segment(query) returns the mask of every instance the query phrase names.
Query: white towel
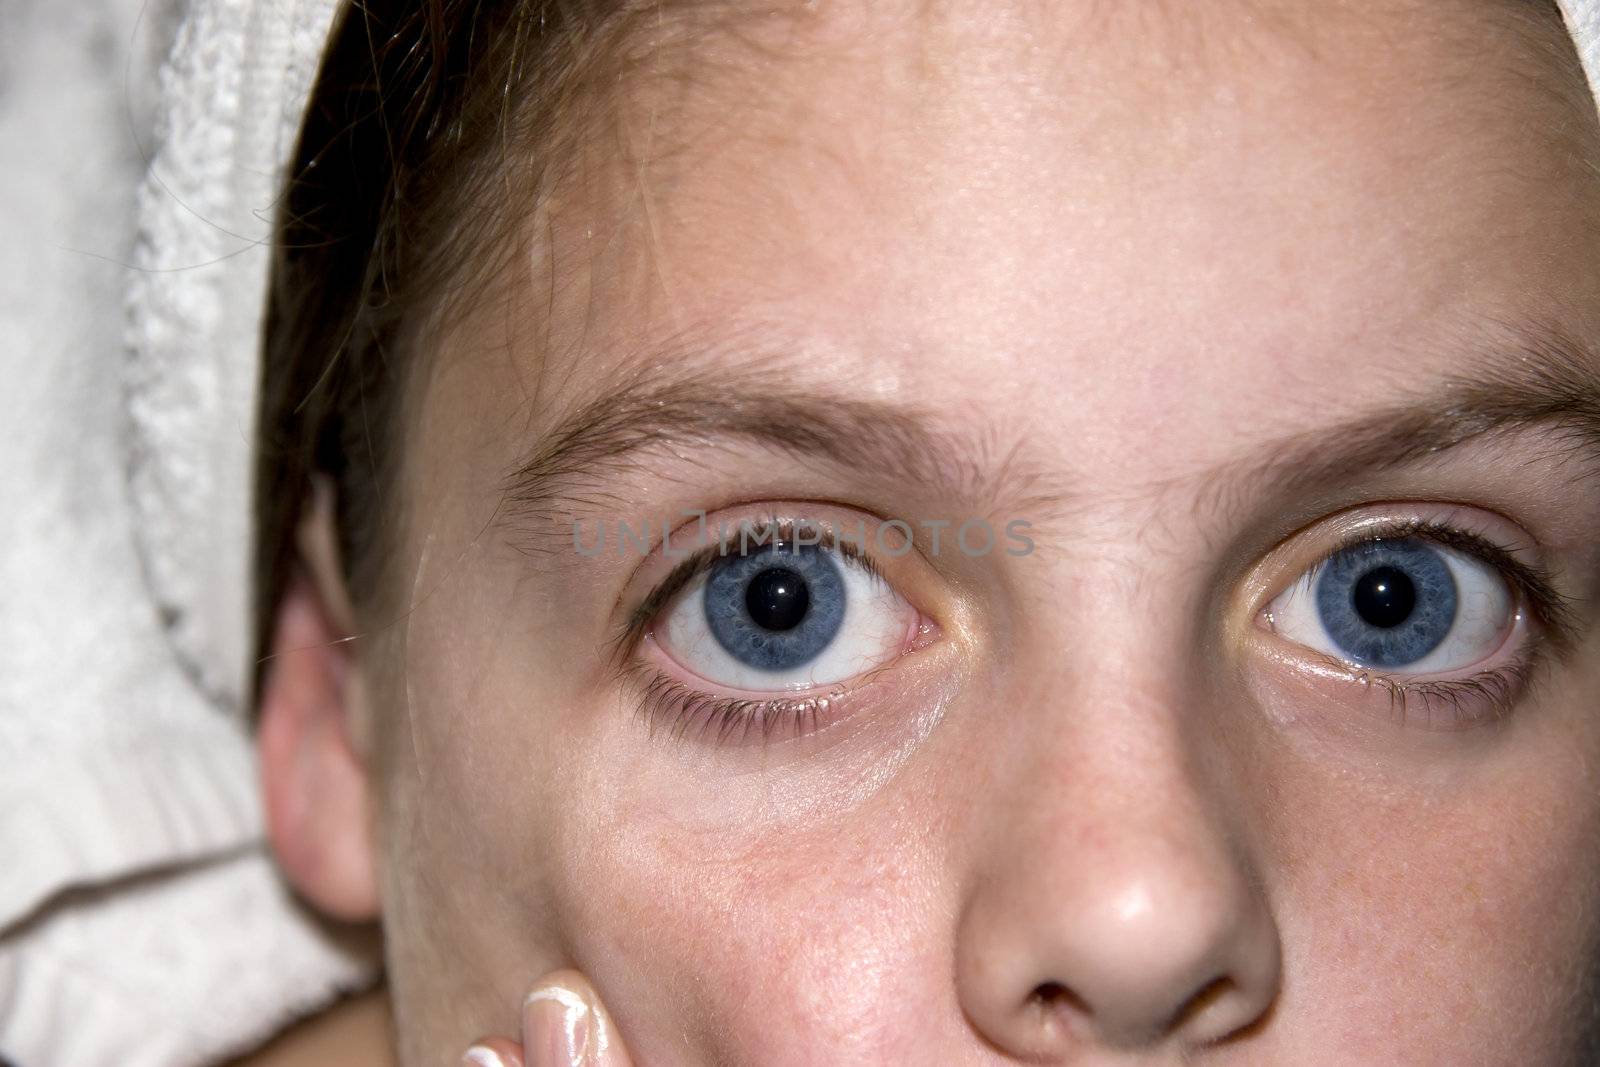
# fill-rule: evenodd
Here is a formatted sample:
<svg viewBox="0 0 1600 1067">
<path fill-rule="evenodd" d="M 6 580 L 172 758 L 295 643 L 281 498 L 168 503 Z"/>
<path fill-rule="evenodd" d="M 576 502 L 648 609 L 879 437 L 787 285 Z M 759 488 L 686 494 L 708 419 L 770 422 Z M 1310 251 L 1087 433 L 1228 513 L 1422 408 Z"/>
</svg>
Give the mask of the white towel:
<svg viewBox="0 0 1600 1067">
<path fill-rule="evenodd" d="M 1600 0 L 1560 0 L 1559 4 L 1585 70 L 1591 93 L 1600 101 Z"/>
<path fill-rule="evenodd" d="M 247 656 L 248 483 L 259 324 L 273 197 L 336 0 L 197 0 L 180 16 L 176 0 L 6 0 L 0 44 L 0 344 L 0 511 L 9 525 L 0 564 L 0 1056 L 24 1067 L 75 1067 L 105 1061 L 136 1067 L 198 1067 L 255 1043 L 295 1017 L 372 978 L 376 962 L 370 945 L 337 944 L 293 905 L 263 853 L 253 754 L 240 715 Z M 1600 0 L 1562 3 L 1592 87 L 1600 91 Z M 175 39 L 153 108 L 153 58 Z M 124 396 L 121 294 L 131 294 Z"/>
<path fill-rule="evenodd" d="M 282 70 L 303 84 L 315 63 L 329 4 L 201 2 L 185 24 L 158 109 L 155 71 L 177 28 L 176 0 L 6 0 L 0 25 L 0 472 L 0 512 L 8 525 L 0 559 L 0 1013 L 0 1057 L 26 1067 L 75 1067 L 98 1062 L 190 1067 L 245 1047 L 374 974 L 371 946 L 337 946 L 293 904 L 265 857 L 253 750 L 237 713 L 244 652 L 247 452 L 255 359 L 253 337 L 278 157 L 288 149 L 282 130 L 243 130 L 225 112 L 281 99 L 291 136 L 299 105 Z M 141 397 L 136 425 L 124 404 L 124 292 L 131 282 L 150 296 L 132 388 Z M 138 207 L 148 236 L 133 274 Z M 147 152 L 162 142 L 143 194 Z M 210 588 L 224 595 L 186 614 Z"/>
</svg>

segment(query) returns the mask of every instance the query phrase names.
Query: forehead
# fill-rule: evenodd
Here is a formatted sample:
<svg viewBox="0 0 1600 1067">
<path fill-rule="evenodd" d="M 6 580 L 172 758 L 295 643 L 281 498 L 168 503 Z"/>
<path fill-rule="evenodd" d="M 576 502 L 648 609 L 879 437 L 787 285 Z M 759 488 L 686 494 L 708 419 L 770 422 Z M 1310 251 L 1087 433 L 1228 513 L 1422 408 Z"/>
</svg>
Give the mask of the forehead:
<svg viewBox="0 0 1600 1067">
<path fill-rule="evenodd" d="M 1475 318 L 1589 308 L 1595 294 L 1594 109 L 1556 17 L 1530 4 L 1101 4 L 1074 3 L 825 3 L 710 22 L 631 67 L 615 102 L 614 129 L 584 145 L 569 188 L 538 221 L 531 277 L 511 279 L 511 312 L 480 317 L 476 331 L 511 353 L 517 384 L 478 382 L 484 397 L 528 396 L 531 434 L 674 350 L 738 360 L 740 338 L 761 335 L 763 352 L 789 352 L 788 383 L 842 382 L 870 396 L 909 397 L 958 417 L 1002 410 L 1018 425 L 1047 424 L 1071 411 L 1159 413 L 1173 446 L 1187 455 L 1246 403 L 1263 420 L 1293 425 L 1339 401 L 1342 385 L 1436 371 L 1458 357 L 1448 342 Z"/>
</svg>

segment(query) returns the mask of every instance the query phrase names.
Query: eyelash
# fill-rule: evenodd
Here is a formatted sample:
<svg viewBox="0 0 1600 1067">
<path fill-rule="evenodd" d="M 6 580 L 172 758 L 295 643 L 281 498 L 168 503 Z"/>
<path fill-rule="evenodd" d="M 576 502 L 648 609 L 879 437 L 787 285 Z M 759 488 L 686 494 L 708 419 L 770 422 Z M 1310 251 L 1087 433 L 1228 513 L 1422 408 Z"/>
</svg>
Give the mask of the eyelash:
<svg viewBox="0 0 1600 1067">
<path fill-rule="evenodd" d="M 639 714 L 653 732 L 665 723 L 673 740 L 681 740 L 693 731 L 698 740 L 710 735 L 720 744 L 733 739 L 744 741 L 757 729 L 764 741 L 770 741 L 781 728 L 789 727 L 791 735 L 796 737 L 815 732 L 820 728 L 820 720 L 843 695 L 842 690 L 801 698 L 750 699 L 721 697 L 701 692 L 673 679 L 656 675 L 643 679 Z M 868 684 L 877 672 L 866 675 Z"/>
<path fill-rule="evenodd" d="M 876 668 L 848 687 L 836 686 L 825 693 L 796 698 L 751 699 L 723 697 L 699 691 L 680 681 L 658 674 L 644 663 L 627 663 L 658 613 L 697 578 L 722 559 L 738 554 L 739 538 L 730 538 L 728 544 L 714 543 L 696 551 L 679 563 L 638 605 L 612 643 L 612 660 L 638 685 L 640 694 L 638 713 L 653 733 L 665 723 L 670 736 L 679 741 L 692 731 L 701 738 L 713 731 L 719 744 L 737 732 L 741 741 L 758 728 L 764 741 L 769 741 L 786 726 L 793 737 L 816 731 L 820 717 L 848 692 L 853 694 L 868 685 L 890 665 Z M 880 568 L 854 541 L 837 539 L 827 527 L 807 527 L 818 531 L 818 545 L 838 552 L 846 562 L 880 579 L 884 577 Z M 797 524 L 791 519 L 750 524 L 744 537 L 756 543 L 790 544 L 796 540 Z"/>
<path fill-rule="evenodd" d="M 1567 650 L 1575 639 L 1578 622 L 1570 599 L 1558 591 L 1547 568 L 1521 560 L 1492 540 L 1469 530 L 1430 520 L 1402 519 L 1384 523 L 1347 538 L 1322 556 L 1320 563 L 1359 545 L 1387 539 L 1415 538 L 1465 553 L 1494 568 L 1514 588 L 1518 610 L 1530 611 L 1538 628 L 1511 662 L 1464 678 L 1406 680 L 1357 668 L 1356 679 L 1363 685 L 1379 685 L 1389 694 L 1391 715 L 1402 725 L 1414 724 L 1419 704 L 1431 729 L 1451 729 L 1481 721 L 1498 721 L 1509 715 L 1549 653 Z M 1442 725 L 1435 722 L 1435 711 L 1444 711 L 1446 720 Z M 1329 661 L 1347 669 L 1350 665 L 1327 656 Z"/>
</svg>

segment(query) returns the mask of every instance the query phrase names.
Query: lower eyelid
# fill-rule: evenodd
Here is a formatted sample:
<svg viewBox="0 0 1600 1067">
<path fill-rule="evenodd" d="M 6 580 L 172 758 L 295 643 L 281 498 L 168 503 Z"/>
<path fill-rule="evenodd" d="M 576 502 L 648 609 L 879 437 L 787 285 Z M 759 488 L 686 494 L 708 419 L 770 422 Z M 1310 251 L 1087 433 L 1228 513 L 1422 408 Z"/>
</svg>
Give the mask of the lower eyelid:
<svg viewBox="0 0 1600 1067">
<path fill-rule="evenodd" d="M 1251 653 L 1253 685 L 1270 714 L 1285 724 L 1297 724 L 1308 717 L 1325 726 L 1328 717 L 1359 716 L 1359 721 L 1383 720 L 1395 725 L 1434 731 L 1458 731 L 1493 721 L 1506 715 L 1524 697 L 1529 679 L 1540 662 L 1541 644 L 1525 613 L 1520 612 L 1502 644 L 1484 663 L 1446 675 L 1408 675 L 1365 668 L 1281 638 L 1262 628 Z"/>
<path fill-rule="evenodd" d="M 1464 678 L 1452 679 L 1408 679 L 1379 676 L 1370 678 L 1365 686 L 1373 692 L 1373 699 L 1391 720 L 1404 727 L 1445 732 L 1462 730 L 1502 719 L 1513 710 L 1524 692 L 1534 661 L 1530 658 L 1523 658 Z"/>
<path fill-rule="evenodd" d="M 813 690 L 788 693 L 711 693 L 662 670 L 660 665 L 639 660 L 630 673 L 638 701 L 638 714 L 652 731 L 664 730 L 676 739 L 693 738 L 735 743 L 792 740 L 823 731 L 856 715 L 879 685 L 884 685 L 904 657 L 899 657 L 856 678 Z M 658 657 L 671 662 L 653 641 L 647 641 Z"/>
<path fill-rule="evenodd" d="M 825 686 L 791 692 L 710 691 L 703 680 L 689 679 L 686 672 L 647 631 L 639 642 L 633 661 L 622 674 L 636 704 L 636 714 L 653 734 L 660 730 L 675 740 L 701 740 L 719 745 L 764 744 L 798 740 L 867 714 L 893 714 L 911 690 L 909 675 L 902 686 L 900 671 L 909 665 L 908 658 L 938 644 L 944 633 L 936 621 L 914 609 L 900 653 L 855 677 Z"/>
</svg>

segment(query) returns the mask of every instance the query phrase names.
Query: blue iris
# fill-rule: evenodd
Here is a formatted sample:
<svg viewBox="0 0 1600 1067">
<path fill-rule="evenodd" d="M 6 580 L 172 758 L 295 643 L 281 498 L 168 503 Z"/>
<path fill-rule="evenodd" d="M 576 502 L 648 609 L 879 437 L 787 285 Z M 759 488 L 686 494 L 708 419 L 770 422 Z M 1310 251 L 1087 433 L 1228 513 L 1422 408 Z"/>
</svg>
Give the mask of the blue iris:
<svg viewBox="0 0 1600 1067">
<path fill-rule="evenodd" d="M 836 637 L 845 616 L 846 588 L 839 567 L 828 551 L 813 545 L 777 544 L 762 545 L 745 554 L 727 556 L 714 563 L 703 593 L 705 617 L 712 635 L 731 656 L 748 666 L 763 671 L 781 672 L 800 667 L 818 657 Z"/>
<path fill-rule="evenodd" d="M 1374 540 L 1352 546 L 1333 555 L 1324 566 L 1315 591 L 1316 607 L 1324 629 L 1345 655 L 1359 664 L 1385 668 L 1400 667 L 1420 660 L 1442 643 L 1452 629 L 1460 599 L 1451 569 L 1439 551 L 1417 538 Z"/>
</svg>

